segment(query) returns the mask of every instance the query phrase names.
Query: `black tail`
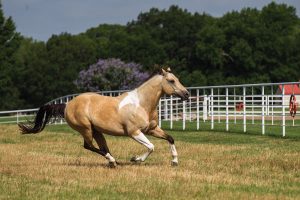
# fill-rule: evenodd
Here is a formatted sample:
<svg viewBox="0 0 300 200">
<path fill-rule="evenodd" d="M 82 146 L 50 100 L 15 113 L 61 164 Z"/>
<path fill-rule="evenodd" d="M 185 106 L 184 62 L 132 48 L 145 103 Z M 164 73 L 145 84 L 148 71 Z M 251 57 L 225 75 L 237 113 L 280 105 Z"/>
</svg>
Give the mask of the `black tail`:
<svg viewBox="0 0 300 200">
<path fill-rule="evenodd" d="M 23 123 L 19 123 L 18 125 L 22 134 L 26 134 L 37 133 L 41 132 L 45 127 L 48 122 L 49 122 L 51 118 L 55 118 L 60 117 L 64 118 L 64 112 L 66 105 L 67 104 L 53 104 L 51 105 L 45 105 L 41 107 L 40 108 L 38 111 L 36 116 L 35 117 L 34 122 L 28 122 L 27 124 Z"/>
</svg>

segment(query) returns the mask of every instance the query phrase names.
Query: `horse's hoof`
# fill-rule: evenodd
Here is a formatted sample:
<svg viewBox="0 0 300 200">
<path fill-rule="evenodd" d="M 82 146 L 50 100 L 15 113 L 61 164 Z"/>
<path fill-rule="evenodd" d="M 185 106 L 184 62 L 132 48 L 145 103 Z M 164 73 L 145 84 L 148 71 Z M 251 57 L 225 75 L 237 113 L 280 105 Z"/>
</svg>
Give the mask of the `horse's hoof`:
<svg viewBox="0 0 300 200">
<path fill-rule="evenodd" d="M 109 168 L 116 168 L 117 164 L 116 162 L 109 162 L 108 165 Z"/>
<path fill-rule="evenodd" d="M 131 158 L 130 161 L 133 162 L 137 162 L 138 161 L 137 156 L 135 156 Z"/>
<path fill-rule="evenodd" d="M 141 160 L 140 160 L 135 156 L 131 158 L 130 161 L 135 164 L 140 164 L 141 162 Z"/>
<path fill-rule="evenodd" d="M 178 166 L 178 162 L 171 161 L 171 166 L 175 167 Z"/>
</svg>

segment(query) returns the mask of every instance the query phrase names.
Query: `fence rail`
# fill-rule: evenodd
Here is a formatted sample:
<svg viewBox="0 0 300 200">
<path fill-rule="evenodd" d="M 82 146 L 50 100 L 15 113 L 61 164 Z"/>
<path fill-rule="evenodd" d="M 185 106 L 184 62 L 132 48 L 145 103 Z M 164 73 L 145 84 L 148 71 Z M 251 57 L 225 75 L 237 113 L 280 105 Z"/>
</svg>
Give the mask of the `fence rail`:
<svg viewBox="0 0 300 200">
<path fill-rule="evenodd" d="M 300 134 L 299 113 L 294 118 L 290 117 L 289 102 L 290 95 L 286 95 L 284 89 L 286 84 L 293 87 L 299 87 L 300 82 L 287 82 L 283 83 L 269 83 L 255 84 L 218 86 L 192 87 L 187 88 L 192 96 L 188 100 L 183 102 L 178 98 L 172 96 L 170 97 L 163 96 L 159 102 L 158 111 L 159 127 L 166 124 L 171 129 L 178 129 L 185 130 L 187 122 L 194 122 L 196 125 L 196 130 L 200 130 L 203 123 L 210 123 L 210 129 L 214 130 L 216 123 L 224 124 L 224 130 L 229 131 L 231 126 L 238 124 L 242 125 L 243 132 L 247 132 L 247 125 L 252 124 L 261 126 L 261 133 L 265 134 L 266 126 L 280 126 L 282 136 L 286 136 L 286 127 L 292 126 L 298 128 Z M 0 123 L 18 123 L 32 118 L 38 109 L 28 109 L 26 110 L 0 111 Z M 46 104 L 66 103 L 79 94 L 72 94 L 55 99 Z M 109 91 L 99 92 L 99 94 L 110 96 L 117 96 L 126 91 L 124 90 L 120 91 Z M 66 123 L 61 119 L 52 122 L 55 123 Z M 280 85 L 283 90 L 278 90 Z M 297 98 L 299 103 L 300 94 Z M 176 122 L 176 128 L 174 125 Z"/>
</svg>

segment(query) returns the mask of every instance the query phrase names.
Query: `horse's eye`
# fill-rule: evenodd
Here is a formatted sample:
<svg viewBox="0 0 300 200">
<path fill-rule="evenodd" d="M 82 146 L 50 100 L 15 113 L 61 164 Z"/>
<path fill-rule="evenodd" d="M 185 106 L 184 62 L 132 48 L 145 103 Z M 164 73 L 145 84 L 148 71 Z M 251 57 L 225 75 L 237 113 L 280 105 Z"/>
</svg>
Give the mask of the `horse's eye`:
<svg viewBox="0 0 300 200">
<path fill-rule="evenodd" d="M 174 84 L 175 82 L 175 80 L 171 79 L 172 80 L 168 80 L 168 82 Z"/>
</svg>

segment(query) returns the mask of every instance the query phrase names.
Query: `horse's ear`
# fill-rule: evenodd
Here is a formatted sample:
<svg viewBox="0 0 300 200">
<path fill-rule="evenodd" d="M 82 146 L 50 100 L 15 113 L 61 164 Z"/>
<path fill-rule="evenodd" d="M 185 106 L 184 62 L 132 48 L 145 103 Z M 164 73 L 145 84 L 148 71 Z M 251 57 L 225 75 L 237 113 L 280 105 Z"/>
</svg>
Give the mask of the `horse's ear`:
<svg viewBox="0 0 300 200">
<path fill-rule="evenodd" d="M 169 66 L 167 69 L 167 72 L 171 72 L 171 68 Z"/>
<path fill-rule="evenodd" d="M 164 76 L 168 73 L 162 68 L 161 68 L 160 73 L 160 74 Z"/>
</svg>

